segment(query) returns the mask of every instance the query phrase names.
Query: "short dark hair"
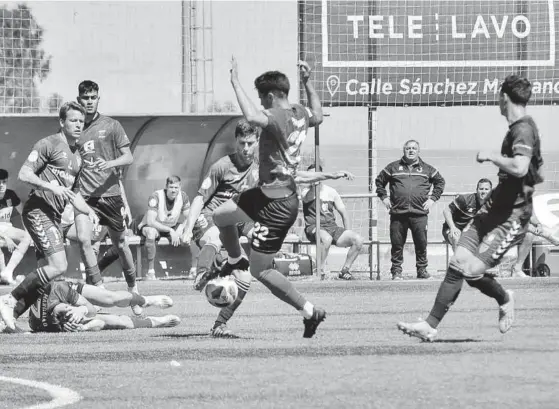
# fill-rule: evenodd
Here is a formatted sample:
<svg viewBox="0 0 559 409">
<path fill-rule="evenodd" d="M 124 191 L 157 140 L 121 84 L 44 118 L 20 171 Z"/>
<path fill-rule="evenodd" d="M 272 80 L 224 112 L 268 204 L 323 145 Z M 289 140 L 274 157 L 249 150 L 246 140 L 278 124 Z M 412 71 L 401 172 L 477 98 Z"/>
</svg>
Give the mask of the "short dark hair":
<svg viewBox="0 0 559 409">
<path fill-rule="evenodd" d="M 78 89 L 78 95 L 82 95 L 89 92 L 99 92 L 99 86 L 96 82 L 89 80 L 84 80 L 79 84 Z"/>
<path fill-rule="evenodd" d="M 480 184 L 487 183 L 489 184 L 492 189 L 492 183 L 489 179 L 485 178 L 481 178 L 477 183 L 476 187 L 476 191 L 478 189 Z"/>
<path fill-rule="evenodd" d="M 170 184 L 179 183 L 181 182 L 181 178 L 179 176 L 175 175 L 170 175 L 172 176 L 167 177 L 166 182 L 166 186 Z"/>
<path fill-rule="evenodd" d="M 235 136 L 236 138 L 241 137 L 243 137 L 255 134 L 258 139 L 260 135 L 260 127 L 250 124 L 245 118 L 241 118 L 238 122 L 235 129 Z"/>
<path fill-rule="evenodd" d="M 261 95 L 265 95 L 271 92 L 280 97 L 287 97 L 289 93 L 290 89 L 290 84 L 288 79 L 286 75 L 278 71 L 269 71 L 264 73 L 255 79 L 254 83 L 257 90 Z"/>
<path fill-rule="evenodd" d="M 511 74 L 506 77 L 501 86 L 501 93 L 507 94 L 512 102 L 519 105 L 524 106 L 528 103 L 531 97 L 532 93 L 532 86 L 530 82 L 527 78 L 519 76 L 515 74 Z"/>
<path fill-rule="evenodd" d="M 418 141 L 414 139 L 410 139 L 408 140 L 404 143 L 403 148 L 405 148 L 408 144 L 413 143 L 417 144 L 419 149 L 420 145 Z"/>
<path fill-rule="evenodd" d="M 316 168 L 315 164 L 311 164 L 307 169 L 308 171 L 312 170 L 316 169 Z M 321 171 L 322 173 L 323 169 L 322 165 L 319 165 L 318 170 L 320 173 Z"/>
<path fill-rule="evenodd" d="M 8 179 L 9 174 L 7 170 L 5 169 L 0 169 L 0 180 L 3 180 Z"/>
<path fill-rule="evenodd" d="M 62 105 L 59 112 L 59 117 L 62 121 L 66 120 L 68 111 L 73 110 L 75 110 L 81 112 L 85 117 L 86 113 L 85 108 L 81 105 L 76 102 L 72 101 L 71 102 L 67 102 Z"/>
</svg>

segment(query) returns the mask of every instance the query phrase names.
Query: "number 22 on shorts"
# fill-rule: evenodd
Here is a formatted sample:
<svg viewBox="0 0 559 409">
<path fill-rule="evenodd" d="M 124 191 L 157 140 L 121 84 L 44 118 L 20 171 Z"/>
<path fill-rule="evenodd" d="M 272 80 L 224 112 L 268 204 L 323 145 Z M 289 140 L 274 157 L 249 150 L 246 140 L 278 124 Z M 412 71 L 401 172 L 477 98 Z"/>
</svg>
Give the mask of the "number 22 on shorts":
<svg viewBox="0 0 559 409">
<path fill-rule="evenodd" d="M 269 233 L 269 231 L 268 227 L 264 226 L 257 222 L 254 226 L 252 234 L 252 245 L 255 247 L 260 247 L 261 243 L 262 242 L 267 241 L 267 237 Z"/>
</svg>

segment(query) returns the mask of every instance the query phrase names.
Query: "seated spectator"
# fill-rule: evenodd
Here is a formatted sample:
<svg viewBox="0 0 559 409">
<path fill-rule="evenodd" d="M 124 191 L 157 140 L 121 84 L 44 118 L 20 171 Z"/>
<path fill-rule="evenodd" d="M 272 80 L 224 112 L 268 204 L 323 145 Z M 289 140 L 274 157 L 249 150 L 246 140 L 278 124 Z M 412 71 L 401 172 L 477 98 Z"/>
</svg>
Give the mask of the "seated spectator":
<svg viewBox="0 0 559 409">
<path fill-rule="evenodd" d="M 321 204 L 320 217 L 320 244 L 321 242 L 320 264 L 317 268 L 323 279 L 326 275 L 325 268 L 326 259 L 331 245 L 343 248 L 349 248 L 345 262 L 338 276 L 341 279 L 348 280 L 352 280 L 353 276 L 350 271 L 353 264 L 360 252 L 363 246 L 363 238 L 358 234 L 350 229 L 349 215 L 341 198 L 335 189 L 322 183 L 320 193 L 320 200 Z M 315 189 L 310 186 L 306 186 L 302 190 L 303 213 L 305 221 L 305 234 L 309 241 L 316 244 L 316 220 Z M 337 224 L 334 209 L 338 212 L 342 219 L 343 228 Z M 307 170 L 314 170 L 316 165 L 311 165 Z M 322 173 L 322 166 L 318 169 Z"/>
<path fill-rule="evenodd" d="M 17 195 L 13 190 L 7 188 L 9 173 L 4 169 L 0 169 L 0 248 L 6 248 L 11 254 L 8 264 L 5 264 L 4 255 L 0 249 L 0 284 L 16 284 L 13 277 L 15 269 L 20 263 L 28 249 L 31 243 L 31 239 L 28 233 L 24 230 L 13 227 L 11 221 L 12 220 L 14 207 L 21 216 L 23 207 L 21 201 Z"/>
<path fill-rule="evenodd" d="M 148 210 L 134 228 L 134 233 L 142 236 L 146 238 L 145 244 L 148 261 L 148 271 L 146 279 L 155 279 L 155 270 L 154 266 L 156 253 L 156 242 L 162 237 L 168 238 L 172 246 L 177 246 L 190 244 L 182 240 L 183 233 L 190 208 L 190 202 L 188 196 L 181 188 L 181 179 L 177 176 L 169 176 L 166 181 L 166 185 L 165 189 L 157 190 L 148 198 Z M 178 222 L 182 218 L 182 222 Z"/>
</svg>

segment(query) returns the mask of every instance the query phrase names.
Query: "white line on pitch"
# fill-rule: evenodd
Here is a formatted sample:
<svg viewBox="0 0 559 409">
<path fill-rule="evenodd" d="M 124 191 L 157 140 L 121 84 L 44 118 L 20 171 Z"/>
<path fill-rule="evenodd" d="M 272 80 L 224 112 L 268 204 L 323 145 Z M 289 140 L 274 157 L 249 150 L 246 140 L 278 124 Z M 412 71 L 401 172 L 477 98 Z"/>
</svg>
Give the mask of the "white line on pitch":
<svg viewBox="0 0 559 409">
<path fill-rule="evenodd" d="M 78 393 L 70 389 L 42 382 L 31 380 L 1 376 L 0 377 L 0 381 L 8 382 L 20 385 L 28 386 L 33 388 L 42 389 L 49 393 L 53 399 L 52 401 L 21 408 L 24 409 L 55 409 L 79 402 L 83 398 Z"/>
</svg>

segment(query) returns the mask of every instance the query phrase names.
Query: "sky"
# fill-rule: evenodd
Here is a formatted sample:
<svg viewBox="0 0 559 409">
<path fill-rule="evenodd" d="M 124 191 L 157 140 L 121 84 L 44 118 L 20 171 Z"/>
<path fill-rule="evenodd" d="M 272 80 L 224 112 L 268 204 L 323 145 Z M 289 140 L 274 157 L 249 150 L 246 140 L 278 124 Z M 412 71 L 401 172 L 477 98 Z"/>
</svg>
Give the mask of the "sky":
<svg viewBox="0 0 559 409">
<path fill-rule="evenodd" d="M 43 49 L 52 56 L 52 71 L 40 87 L 41 94 L 47 96 L 56 92 L 68 100 L 76 98 L 78 83 L 86 78 L 99 82 L 101 89 L 101 109 L 110 114 L 136 114 L 181 113 L 182 32 L 181 1 L 25 1 L 44 30 Z M 297 73 L 297 4 L 295 0 L 283 1 L 196 1 L 198 8 L 198 24 L 212 28 L 204 30 L 204 36 L 198 35 L 197 50 L 199 57 L 206 57 L 205 67 L 199 62 L 199 89 L 213 90 L 214 99 L 221 102 L 235 99 L 229 80 L 230 55 L 235 55 L 239 63 L 240 78 L 250 96 L 258 103 L 252 82 L 255 77 L 267 70 L 281 70 L 292 79 L 293 97 L 297 97 L 295 77 Z M 198 106 L 208 105 L 211 99 L 199 97 Z M 17 2 L 0 2 L 0 4 L 12 6 Z"/>
</svg>

